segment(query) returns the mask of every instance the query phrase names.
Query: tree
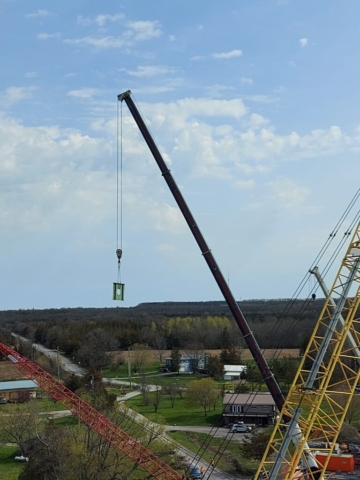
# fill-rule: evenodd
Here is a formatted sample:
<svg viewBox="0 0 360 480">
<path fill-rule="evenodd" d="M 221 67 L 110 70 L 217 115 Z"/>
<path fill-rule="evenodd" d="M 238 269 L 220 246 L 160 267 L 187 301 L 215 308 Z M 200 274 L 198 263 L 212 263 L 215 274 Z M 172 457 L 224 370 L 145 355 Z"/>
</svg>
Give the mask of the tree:
<svg viewBox="0 0 360 480">
<path fill-rule="evenodd" d="M 145 406 L 149 405 L 150 400 L 149 399 L 149 394 L 150 388 L 147 381 L 146 376 L 143 374 L 140 378 L 138 382 L 139 388 L 143 398 L 143 402 Z"/>
<path fill-rule="evenodd" d="M 246 376 L 246 380 L 251 383 L 251 390 L 253 390 L 259 385 L 260 385 L 263 380 L 259 368 L 255 365 L 251 363 L 247 363 Z"/>
<path fill-rule="evenodd" d="M 15 443 L 24 456 L 23 443 L 36 435 L 38 431 L 40 423 L 44 420 L 44 416 L 40 414 L 38 406 L 32 401 L 19 408 L 2 410 L 0 417 L 0 443 Z"/>
<path fill-rule="evenodd" d="M 261 461 L 266 449 L 270 439 L 270 433 L 266 431 L 257 431 L 255 430 L 251 436 L 246 435 L 243 441 L 239 447 L 242 455 L 246 458 L 250 458 L 259 461 Z"/>
<path fill-rule="evenodd" d="M 223 349 L 220 354 L 220 358 L 221 362 L 225 365 L 239 365 L 241 362 L 241 357 L 240 350 L 234 346 L 230 346 L 223 348 Z"/>
<path fill-rule="evenodd" d="M 164 357 L 167 347 L 167 340 L 165 334 L 161 331 L 155 330 L 152 335 L 152 343 L 151 341 L 152 346 L 156 352 L 159 363 L 162 364 L 164 359 Z"/>
<path fill-rule="evenodd" d="M 132 355 L 132 361 L 134 365 L 134 368 L 137 373 L 141 373 L 148 357 L 148 352 L 151 348 L 146 344 L 142 344 L 136 343 L 131 347 Z"/>
<path fill-rule="evenodd" d="M 213 379 L 209 378 L 202 378 L 204 379 L 192 381 L 187 384 L 185 399 L 185 405 L 189 407 L 198 406 L 202 407 L 204 411 L 205 417 L 210 408 L 216 404 L 216 400 L 219 398 L 220 394 L 219 390 L 218 385 Z"/>
<path fill-rule="evenodd" d="M 179 373 L 180 366 L 181 356 L 180 350 L 176 347 L 174 347 L 171 352 L 171 371 Z"/>
<path fill-rule="evenodd" d="M 178 394 L 180 398 L 182 398 L 182 394 L 183 388 L 182 386 L 175 383 L 174 383 L 163 387 L 163 390 L 166 395 L 169 395 L 171 406 L 173 408 L 175 403 L 176 397 Z"/>
<path fill-rule="evenodd" d="M 217 355 L 210 355 L 208 360 L 207 367 L 208 374 L 213 378 L 218 381 L 223 379 L 224 373 L 224 365 L 221 361 L 219 356 Z"/>
<path fill-rule="evenodd" d="M 159 407 L 160 402 L 163 400 L 163 391 L 161 386 L 157 384 L 156 383 L 155 390 L 153 393 L 153 397 L 152 395 L 154 409 L 155 413 L 156 413 Z"/>
<path fill-rule="evenodd" d="M 105 367 L 109 364 L 111 358 L 107 352 L 113 350 L 115 342 L 112 336 L 102 328 L 98 328 L 91 331 L 86 335 L 83 343 L 77 355 L 81 362 L 83 364 L 88 367 L 91 371 L 95 371 Z"/>
</svg>

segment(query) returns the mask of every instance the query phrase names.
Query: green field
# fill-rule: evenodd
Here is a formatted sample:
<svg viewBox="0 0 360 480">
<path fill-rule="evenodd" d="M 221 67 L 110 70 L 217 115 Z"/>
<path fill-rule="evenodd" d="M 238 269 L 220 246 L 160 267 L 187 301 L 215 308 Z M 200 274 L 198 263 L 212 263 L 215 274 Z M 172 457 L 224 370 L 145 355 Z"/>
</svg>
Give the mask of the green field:
<svg viewBox="0 0 360 480">
<path fill-rule="evenodd" d="M 18 448 L 13 446 L 0 446 L 0 478 L 3 480 L 17 480 L 19 475 L 23 468 L 24 464 L 20 462 L 15 461 L 14 458 L 15 456 L 20 455 Z"/>
<path fill-rule="evenodd" d="M 219 399 L 218 404 L 214 412 L 212 408 L 206 417 L 202 408 L 186 408 L 184 404 L 184 399 L 178 398 L 176 400 L 173 409 L 171 406 L 170 400 L 168 396 L 165 395 L 158 408 L 157 415 L 162 417 L 165 424 L 170 425 L 195 426 L 218 426 L 221 419 L 221 414 L 222 410 L 221 399 Z M 142 394 L 127 401 L 126 400 L 126 405 L 132 409 L 150 419 L 154 416 L 155 411 L 152 402 L 153 394 L 149 393 L 150 404 L 146 406 L 143 401 Z"/>
</svg>

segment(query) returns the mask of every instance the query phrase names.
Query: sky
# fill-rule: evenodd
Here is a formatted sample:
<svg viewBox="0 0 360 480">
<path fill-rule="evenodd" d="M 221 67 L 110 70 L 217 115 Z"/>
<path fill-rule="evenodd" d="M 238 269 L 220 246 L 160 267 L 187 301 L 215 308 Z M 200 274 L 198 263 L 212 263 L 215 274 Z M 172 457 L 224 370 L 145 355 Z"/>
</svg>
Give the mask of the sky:
<svg viewBox="0 0 360 480">
<path fill-rule="evenodd" d="M 131 307 L 143 302 L 222 300 L 221 294 L 126 105 L 117 101 L 117 95 L 129 89 L 237 300 L 291 297 L 359 187 L 360 125 L 359 2 L 355 0 L 226 0 L 119 1 L 65 0 L 58 2 L 19 0 L 0 0 L 1 63 L 0 90 L 0 309 L 87 307 Z M 112 284 L 119 281 L 116 248 L 122 248 L 121 282 L 125 284 L 125 301 L 112 301 Z M 311 284 L 310 280 L 300 295 L 306 297 Z M 345 223 L 338 237 L 346 231 Z"/>
</svg>

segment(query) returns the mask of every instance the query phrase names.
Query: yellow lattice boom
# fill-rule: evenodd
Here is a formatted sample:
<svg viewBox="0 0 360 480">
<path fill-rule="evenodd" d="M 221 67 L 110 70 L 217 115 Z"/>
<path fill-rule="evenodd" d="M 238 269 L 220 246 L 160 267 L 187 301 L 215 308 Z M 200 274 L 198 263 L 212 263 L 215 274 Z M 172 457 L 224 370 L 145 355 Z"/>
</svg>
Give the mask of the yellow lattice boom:
<svg viewBox="0 0 360 480">
<path fill-rule="evenodd" d="M 296 376 L 288 394 L 264 456 L 255 478 L 259 479 L 284 480 L 298 478 L 305 475 L 316 480 L 322 478 L 333 450 L 359 380 L 360 373 L 359 362 L 360 330 L 359 326 L 360 320 L 357 313 L 360 300 L 360 278 L 359 274 L 360 252 L 359 224 L 352 238 L 333 285 L 329 292 Z M 314 449 L 309 447 L 309 442 L 316 442 L 318 446 L 316 450 L 321 452 L 326 459 L 322 466 L 317 464 Z"/>
</svg>

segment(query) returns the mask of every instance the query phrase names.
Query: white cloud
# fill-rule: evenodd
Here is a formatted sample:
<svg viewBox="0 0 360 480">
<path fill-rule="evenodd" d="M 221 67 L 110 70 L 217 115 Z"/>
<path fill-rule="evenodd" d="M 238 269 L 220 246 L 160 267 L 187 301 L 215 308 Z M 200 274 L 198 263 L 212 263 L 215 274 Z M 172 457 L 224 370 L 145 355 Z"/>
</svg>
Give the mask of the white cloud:
<svg viewBox="0 0 360 480">
<path fill-rule="evenodd" d="M 36 11 L 38 12 L 27 14 L 26 17 L 28 18 L 45 17 L 50 17 L 54 16 L 54 14 L 45 9 L 40 9 Z"/>
<path fill-rule="evenodd" d="M 174 35 L 169 35 L 168 37 L 169 41 L 173 42 L 174 40 L 175 42 L 176 38 Z"/>
<path fill-rule="evenodd" d="M 203 60 L 207 58 L 205 55 L 198 55 L 194 56 L 190 58 L 192 61 L 196 61 Z"/>
<path fill-rule="evenodd" d="M 254 187 L 255 185 L 255 184 L 254 180 L 237 180 L 239 181 L 235 181 L 235 186 L 241 189 L 250 189 Z"/>
<path fill-rule="evenodd" d="M 130 43 L 121 38 L 111 36 L 103 37 L 94 37 L 88 36 L 83 38 L 73 39 L 64 39 L 64 43 L 77 45 L 82 46 L 90 46 L 100 50 L 101 49 L 120 48 Z"/>
<path fill-rule="evenodd" d="M 120 13 L 112 15 L 108 14 L 102 14 L 96 16 L 95 21 L 100 27 L 106 26 L 104 25 L 108 22 L 117 22 L 123 20 L 124 20 L 125 16 L 124 14 Z"/>
<path fill-rule="evenodd" d="M 94 88 L 82 88 L 84 89 L 72 90 L 67 93 L 67 95 L 74 97 L 83 99 L 87 99 L 91 98 L 97 94 L 98 94 L 99 90 Z"/>
<path fill-rule="evenodd" d="M 87 17 L 80 15 L 77 16 L 77 23 L 78 25 L 87 26 L 94 24 L 96 24 L 100 27 L 104 27 L 108 22 L 117 22 L 125 20 L 125 16 L 122 12 L 117 14 L 100 14 L 93 18 Z"/>
<path fill-rule="evenodd" d="M 204 30 L 204 26 L 200 24 L 197 26 L 197 30 L 201 31 Z"/>
<path fill-rule="evenodd" d="M 14 104 L 19 102 L 23 100 L 32 98 L 34 92 L 38 89 L 32 86 L 30 87 L 17 87 L 13 86 L 7 88 L 4 92 L 0 93 L 0 106 L 4 108 L 10 107 Z"/>
<path fill-rule="evenodd" d="M 126 72 L 130 75 L 140 77 L 150 77 L 172 73 L 176 70 L 175 69 L 170 67 L 162 66 L 154 66 L 148 65 L 150 66 L 138 66 L 136 70 L 129 70 Z"/>
<path fill-rule="evenodd" d="M 45 40 L 55 38 L 60 38 L 61 36 L 62 35 L 58 32 L 50 34 L 46 33 L 41 33 L 37 35 L 37 38 L 40 40 Z"/>
<path fill-rule="evenodd" d="M 289 66 L 293 67 L 297 67 L 297 65 L 295 61 L 289 61 Z"/>
<path fill-rule="evenodd" d="M 234 58 L 242 56 L 242 51 L 238 49 L 237 50 L 233 50 L 228 52 L 220 53 L 216 53 L 212 54 L 212 57 L 216 59 L 227 59 Z"/>
<path fill-rule="evenodd" d="M 157 21 L 136 21 L 132 22 L 128 22 L 128 26 L 131 30 L 126 33 L 135 39 L 140 41 L 147 40 L 158 37 L 162 34 L 161 30 Z"/>
<path fill-rule="evenodd" d="M 283 176 L 279 176 L 275 180 L 268 183 L 269 191 L 269 199 L 274 206 L 279 209 L 300 213 L 299 212 L 310 214 L 317 212 L 317 207 L 307 205 L 307 202 L 310 192 L 308 188 L 300 185 L 291 179 Z"/>
<path fill-rule="evenodd" d="M 253 84 L 253 80 L 250 78 L 245 77 L 241 77 L 241 80 L 240 80 L 242 84 L 249 84 L 249 85 Z"/>
<path fill-rule="evenodd" d="M 264 95 L 258 94 L 256 95 L 244 95 L 243 98 L 250 101 L 254 102 L 265 103 L 265 104 L 269 103 L 273 103 L 278 101 L 278 98 L 270 95 Z"/>
<path fill-rule="evenodd" d="M 308 43 L 308 39 L 306 38 L 301 38 L 299 41 L 299 43 L 301 47 L 305 47 Z"/>
<path fill-rule="evenodd" d="M 82 46 L 91 46 L 98 50 L 116 48 L 121 48 L 125 46 L 131 46 L 137 42 L 149 40 L 159 36 L 162 34 L 157 21 L 138 21 L 136 22 L 127 22 L 127 29 L 122 36 L 89 36 L 73 39 L 68 38 L 64 40 L 64 43 Z M 109 19 L 107 16 L 100 16 L 101 18 L 97 21 L 101 23 Z M 87 19 L 81 17 L 77 19 L 84 24 L 87 24 Z"/>
</svg>

